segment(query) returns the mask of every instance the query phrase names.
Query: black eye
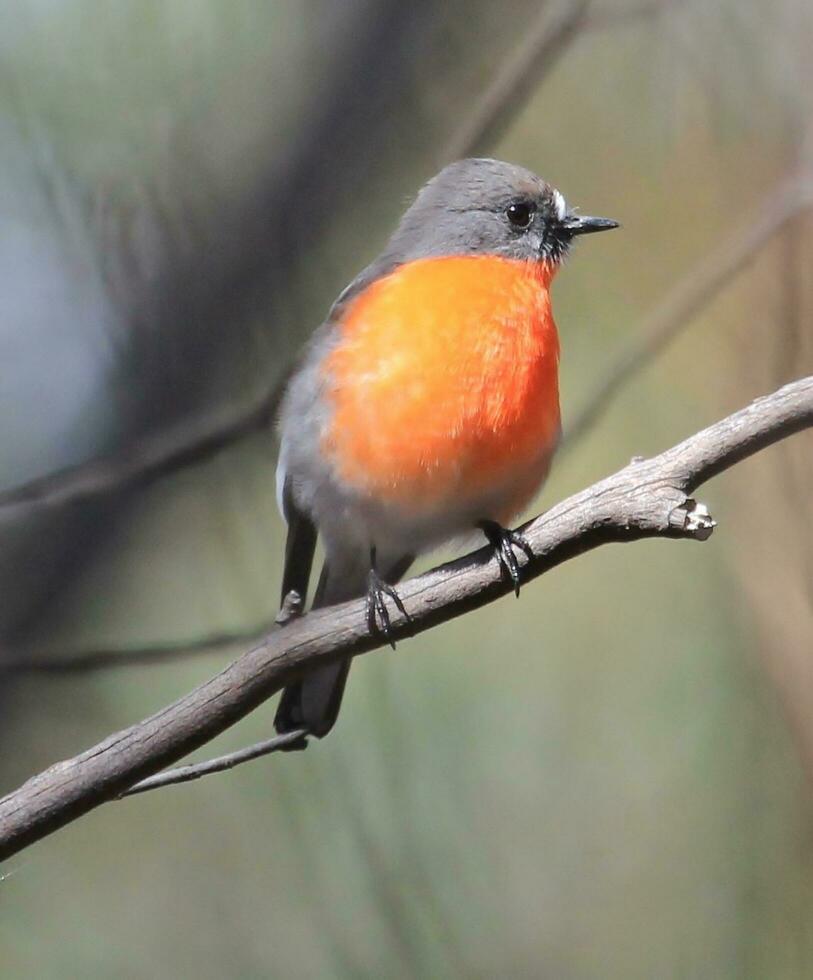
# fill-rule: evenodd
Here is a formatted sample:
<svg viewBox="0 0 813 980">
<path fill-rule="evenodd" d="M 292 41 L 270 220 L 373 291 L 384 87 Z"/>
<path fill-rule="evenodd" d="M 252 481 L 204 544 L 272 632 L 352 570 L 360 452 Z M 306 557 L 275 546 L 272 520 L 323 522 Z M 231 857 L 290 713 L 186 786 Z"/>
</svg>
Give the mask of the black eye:
<svg viewBox="0 0 813 980">
<path fill-rule="evenodd" d="M 518 201 L 509 205 L 505 213 L 511 225 L 517 229 L 527 229 L 532 222 L 536 208 L 531 204 L 526 202 Z"/>
</svg>

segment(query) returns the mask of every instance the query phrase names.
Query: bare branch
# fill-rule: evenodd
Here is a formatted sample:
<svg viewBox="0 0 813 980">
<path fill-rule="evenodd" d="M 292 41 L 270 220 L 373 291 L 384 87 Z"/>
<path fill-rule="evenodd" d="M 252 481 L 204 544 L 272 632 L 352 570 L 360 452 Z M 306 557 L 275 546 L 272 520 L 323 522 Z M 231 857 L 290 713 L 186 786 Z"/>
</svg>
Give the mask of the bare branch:
<svg viewBox="0 0 813 980">
<path fill-rule="evenodd" d="M 628 379 L 640 370 L 674 339 L 715 296 L 768 242 L 774 235 L 796 216 L 813 205 L 813 184 L 808 174 L 788 179 L 764 196 L 764 204 L 744 225 L 713 252 L 704 256 L 667 294 L 655 309 L 633 333 L 616 357 L 565 433 L 564 441 L 568 446 L 585 435 L 604 413 L 605 409 Z"/>
<path fill-rule="evenodd" d="M 263 641 L 197 688 L 147 719 L 113 735 L 80 755 L 52 766 L 0 800 L 0 859 L 5 858 L 103 803 L 117 797 L 139 782 L 214 738 L 306 670 L 343 656 L 361 654 L 379 647 L 381 640 L 368 634 L 363 599 L 313 612 L 269 633 Z M 698 485 L 766 446 L 813 425 L 813 375 L 789 385 L 700 432 L 650 460 L 638 459 L 612 476 L 566 500 L 522 528 L 534 556 L 522 562 L 526 581 L 602 544 L 654 537 L 705 539 L 713 526 L 707 512 L 689 496 Z M 485 548 L 407 582 L 399 589 L 412 623 L 393 611 L 393 632 L 398 639 L 420 632 L 498 599 L 511 589 L 490 549 Z"/>
<path fill-rule="evenodd" d="M 242 764 L 278 751 L 299 749 L 304 750 L 307 746 L 307 730 L 301 729 L 285 733 L 245 748 L 201 763 L 183 766 L 151 776 L 139 782 L 121 794 L 119 799 L 167 786 L 196 780 L 204 776 L 228 770 Z"/>
</svg>

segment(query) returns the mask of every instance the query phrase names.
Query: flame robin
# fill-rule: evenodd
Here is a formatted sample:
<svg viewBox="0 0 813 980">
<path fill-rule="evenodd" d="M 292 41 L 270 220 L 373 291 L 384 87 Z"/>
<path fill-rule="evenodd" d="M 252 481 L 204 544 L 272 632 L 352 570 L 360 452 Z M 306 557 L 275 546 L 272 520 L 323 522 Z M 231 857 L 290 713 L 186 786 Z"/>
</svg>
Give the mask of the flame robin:
<svg viewBox="0 0 813 980">
<path fill-rule="evenodd" d="M 520 535 L 504 527 L 541 488 L 560 435 L 558 380 L 559 343 L 549 292 L 551 281 L 576 236 L 618 227 L 614 220 L 577 215 L 557 190 L 524 168 L 490 159 L 466 159 L 447 166 L 423 187 L 382 252 L 339 296 L 289 382 L 280 411 L 281 446 L 277 476 L 278 498 L 289 527 L 282 597 L 294 588 L 304 600 L 318 532 L 323 540 L 325 561 L 314 599 L 314 608 L 366 595 L 369 629 L 388 635 L 387 596 L 406 615 L 394 586 L 419 554 L 476 528 L 482 529 L 518 593 L 519 569 L 514 548 L 528 548 Z M 321 738 L 335 723 L 350 664 L 349 658 L 311 671 L 285 689 L 274 722 L 280 733 L 302 728 Z"/>
</svg>

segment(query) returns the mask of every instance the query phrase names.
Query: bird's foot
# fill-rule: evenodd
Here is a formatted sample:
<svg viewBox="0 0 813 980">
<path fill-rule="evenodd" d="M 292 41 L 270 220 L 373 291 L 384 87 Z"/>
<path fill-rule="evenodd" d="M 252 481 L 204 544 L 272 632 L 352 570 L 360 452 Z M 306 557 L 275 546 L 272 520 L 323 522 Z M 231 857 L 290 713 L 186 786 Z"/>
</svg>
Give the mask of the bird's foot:
<svg viewBox="0 0 813 980">
<path fill-rule="evenodd" d="M 486 519 L 479 521 L 478 525 L 495 551 L 503 572 L 512 581 L 516 597 L 520 595 L 520 585 L 521 571 L 514 548 L 518 548 L 531 560 L 534 556 L 533 551 L 524 536 L 516 531 L 505 528 L 495 521 Z"/>
<path fill-rule="evenodd" d="M 384 638 L 391 647 L 395 650 L 395 643 L 392 635 L 390 615 L 386 604 L 385 597 L 389 597 L 411 628 L 412 620 L 395 588 L 384 581 L 373 566 L 368 573 L 368 587 L 366 599 L 366 618 L 369 631 L 373 636 L 378 635 Z"/>
</svg>

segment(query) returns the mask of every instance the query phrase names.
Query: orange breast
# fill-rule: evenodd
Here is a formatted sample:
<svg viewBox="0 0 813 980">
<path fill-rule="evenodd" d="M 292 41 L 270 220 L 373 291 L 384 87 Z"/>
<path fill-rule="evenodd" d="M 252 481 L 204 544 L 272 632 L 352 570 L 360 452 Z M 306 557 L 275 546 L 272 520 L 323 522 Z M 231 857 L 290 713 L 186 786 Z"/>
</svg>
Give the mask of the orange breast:
<svg viewBox="0 0 813 980">
<path fill-rule="evenodd" d="M 323 371 L 334 410 L 322 443 L 344 481 L 384 502 L 428 511 L 505 486 L 527 500 L 544 477 L 560 428 L 558 388 L 558 337 L 551 313 L 548 288 L 552 272 L 547 266 L 486 256 L 456 256 L 415 261 L 372 284 L 351 303 L 338 326 L 340 341 L 325 359 Z M 517 510 L 526 500 L 516 499 L 509 509 Z"/>
</svg>

